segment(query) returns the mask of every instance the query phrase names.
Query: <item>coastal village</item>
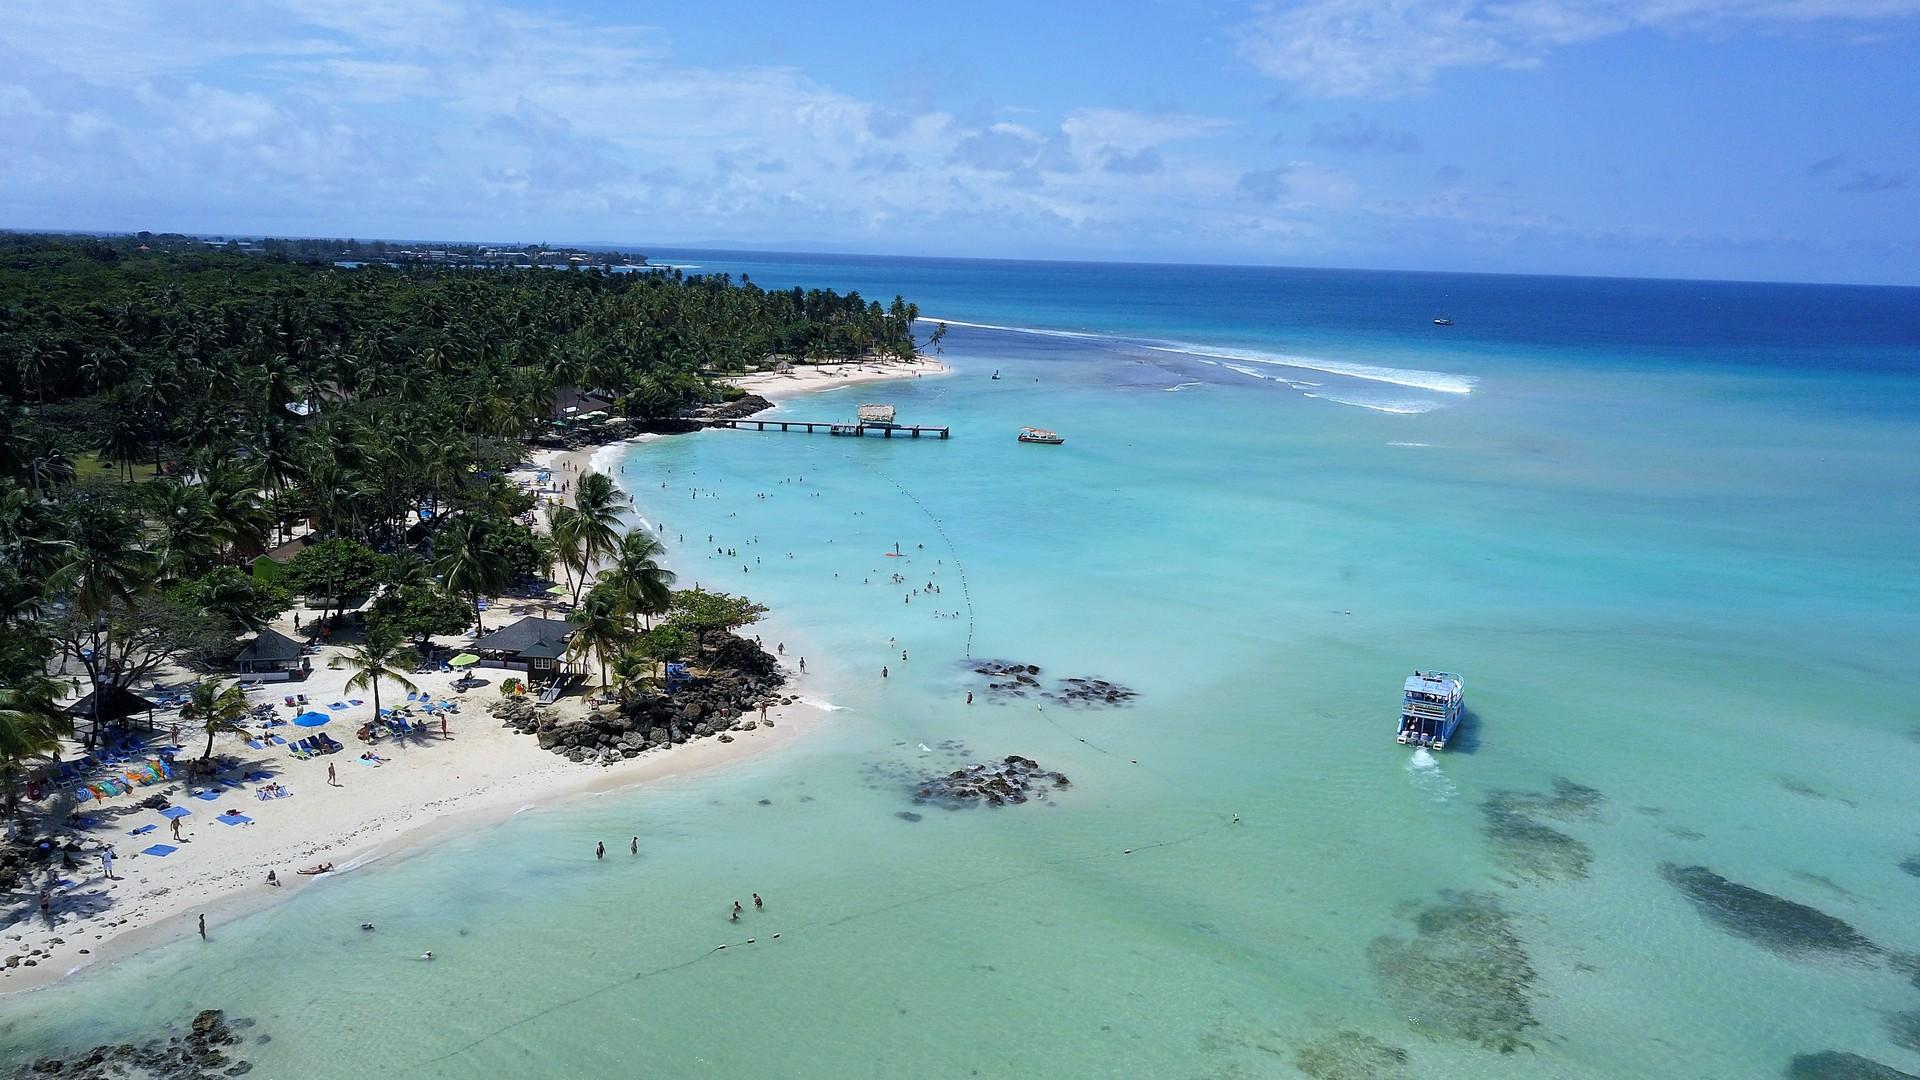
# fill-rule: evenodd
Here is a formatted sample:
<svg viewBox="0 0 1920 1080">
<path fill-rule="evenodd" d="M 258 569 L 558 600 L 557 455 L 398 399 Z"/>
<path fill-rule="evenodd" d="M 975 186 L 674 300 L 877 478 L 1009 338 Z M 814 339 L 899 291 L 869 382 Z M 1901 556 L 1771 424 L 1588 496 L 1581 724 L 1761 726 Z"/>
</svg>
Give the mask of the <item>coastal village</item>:
<svg viewBox="0 0 1920 1080">
<path fill-rule="evenodd" d="M 0 713 L 7 837 L 0 854 L 0 986 L 38 986 L 151 937 L 204 933 L 207 917 L 286 897 L 430 826 L 493 821 L 528 803 L 700 770 L 790 738 L 820 715 L 798 698 L 805 672 L 752 637 L 761 604 L 677 582 L 662 537 L 630 523 L 631 499 L 590 463 L 601 447 L 723 424 L 805 391 L 940 371 L 917 348 L 910 305 L 868 308 L 855 296 L 844 310 L 880 319 L 828 355 L 777 338 L 815 321 L 758 320 L 767 337 L 657 347 L 650 362 L 580 356 L 584 333 L 520 341 L 546 358 L 540 364 L 504 362 L 444 329 L 389 328 L 419 340 L 383 361 L 344 357 L 313 340 L 261 352 L 258 327 L 233 324 L 235 379 L 264 383 L 264 395 L 225 405 L 239 422 L 210 437 L 189 427 L 196 392 L 183 382 L 144 397 L 134 359 L 107 375 L 102 358 L 44 325 L 44 367 L 22 373 L 7 433 L 12 468 L 1 538 L 10 572 Z M 375 478 L 339 471 L 376 453 L 343 431 L 357 412 L 446 407 L 434 382 L 458 376 L 473 404 L 398 453 Z M 165 258 L 232 273 L 235 261 L 345 287 L 461 295 L 472 274 L 296 264 L 223 250 Z M 695 291 L 715 304 L 738 304 L 738 286 L 646 276 L 569 275 L 615 309 L 602 332 L 645 317 L 633 292 Z M 109 264 L 158 258 L 147 244 L 89 249 L 43 239 L 0 254 Z M 53 432 L 51 416 L 95 418 L 92 403 L 140 421 L 134 433 L 108 423 L 96 446 L 77 446 Z M 128 300 L 153 314 L 119 352 L 131 359 L 166 322 L 193 320 L 150 292 Z M 503 267 L 487 285 L 504 293 L 549 286 Z M 475 393 L 474 376 L 518 394 Z M 182 364 L 158 345 L 154 366 Z"/>
</svg>

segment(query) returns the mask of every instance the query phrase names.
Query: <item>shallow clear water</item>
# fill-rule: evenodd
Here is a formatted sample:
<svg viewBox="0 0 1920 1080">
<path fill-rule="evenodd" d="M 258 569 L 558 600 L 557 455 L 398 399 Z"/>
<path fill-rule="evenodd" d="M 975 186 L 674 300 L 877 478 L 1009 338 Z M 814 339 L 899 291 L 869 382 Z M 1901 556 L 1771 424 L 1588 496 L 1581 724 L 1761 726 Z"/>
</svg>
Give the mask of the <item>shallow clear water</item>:
<svg viewBox="0 0 1920 1080">
<path fill-rule="evenodd" d="M 263 1075 L 1294 1076 L 1366 1059 L 1368 1046 L 1400 1047 L 1419 1077 L 1745 1077 L 1780 1074 L 1794 1053 L 1847 1049 L 1914 1072 L 1920 1055 L 1889 1040 L 1882 1015 L 1920 1006 L 1897 954 L 1920 953 L 1919 882 L 1897 865 L 1920 846 L 1910 815 L 1920 719 L 1906 687 L 1918 626 L 1920 302 L 1915 291 L 708 255 L 694 260 L 778 287 L 798 281 L 909 295 L 942 316 L 1095 337 L 955 328 L 945 346 L 956 375 L 812 396 L 775 415 L 840 419 L 862 400 L 894 401 L 906 422 L 953 424 L 946 443 L 713 432 L 622 450 L 615 466 L 689 581 L 751 594 L 776 609 L 759 633 L 808 658 L 812 696 L 841 706 L 792 749 L 713 774 L 526 814 L 406 860 L 322 883 L 288 904 L 7 1006 L 0 1045 L 15 1050 L 115 1038 L 216 1006 L 257 1019 Z M 1689 864 L 1842 918 L 1886 951 L 1805 955 L 1765 947 L 1767 912 L 1750 903 L 1710 921 L 1659 870 Z M 1024 806 L 950 811 L 910 803 L 914 779 L 1015 752 L 1069 774 L 1071 787 Z M 1473 718 L 1457 746 L 1434 756 L 1392 744 L 1400 681 L 1416 666 L 1462 671 Z M 1128 708 L 988 696 L 967 657 L 1037 663 L 1044 677 L 1104 676 L 1141 692 Z M 770 906 L 735 928 L 725 907 L 757 890 Z M 1017 445 L 1024 423 L 1062 431 L 1059 448 Z M 891 573 L 942 589 L 906 602 Z"/>
</svg>

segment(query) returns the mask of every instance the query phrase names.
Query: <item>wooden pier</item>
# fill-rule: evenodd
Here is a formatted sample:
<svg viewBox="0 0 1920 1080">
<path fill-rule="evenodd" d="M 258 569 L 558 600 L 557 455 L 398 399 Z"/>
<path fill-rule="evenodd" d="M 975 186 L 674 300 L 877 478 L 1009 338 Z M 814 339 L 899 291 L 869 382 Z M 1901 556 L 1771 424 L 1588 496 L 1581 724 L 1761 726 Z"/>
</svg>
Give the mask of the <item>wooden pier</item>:
<svg viewBox="0 0 1920 1080">
<path fill-rule="evenodd" d="M 888 423 L 857 422 L 853 423 L 746 418 L 742 419 L 723 419 L 711 421 L 710 426 L 718 428 L 786 431 L 799 430 L 810 434 L 822 429 L 832 436 L 861 437 L 874 433 L 886 438 L 900 437 L 917 439 L 923 437 L 946 439 L 950 438 L 950 428 L 945 426 L 907 425 Z"/>
</svg>

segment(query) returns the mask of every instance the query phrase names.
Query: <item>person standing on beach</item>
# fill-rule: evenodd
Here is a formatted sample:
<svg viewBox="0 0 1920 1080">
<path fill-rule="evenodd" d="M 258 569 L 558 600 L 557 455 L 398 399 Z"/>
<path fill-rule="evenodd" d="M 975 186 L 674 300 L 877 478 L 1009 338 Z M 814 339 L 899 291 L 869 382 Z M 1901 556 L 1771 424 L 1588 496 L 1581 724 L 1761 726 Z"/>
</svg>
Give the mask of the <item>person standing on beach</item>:
<svg viewBox="0 0 1920 1080">
<path fill-rule="evenodd" d="M 327 767 L 327 782 L 329 786 L 339 787 L 336 772 L 335 765 L 330 762 Z"/>
<path fill-rule="evenodd" d="M 604 859 L 605 848 L 603 842 L 596 842 L 596 859 L 599 860 Z"/>
<path fill-rule="evenodd" d="M 171 819 L 171 831 L 173 839 L 180 841 L 182 840 L 180 819 L 177 817 Z"/>
<path fill-rule="evenodd" d="M 104 875 L 107 880 L 115 880 L 113 865 L 115 857 L 112 845 L 106 845 L 101 852 L 101 858 Z"/>
</svg>

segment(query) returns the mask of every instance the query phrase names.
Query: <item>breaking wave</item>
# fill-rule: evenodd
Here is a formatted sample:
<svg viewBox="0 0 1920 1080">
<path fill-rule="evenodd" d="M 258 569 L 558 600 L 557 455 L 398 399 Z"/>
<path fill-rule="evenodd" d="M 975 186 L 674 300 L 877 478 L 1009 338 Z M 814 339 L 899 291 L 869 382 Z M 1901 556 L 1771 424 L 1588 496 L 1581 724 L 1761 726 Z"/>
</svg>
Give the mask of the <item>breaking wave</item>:
<svg viewBox="0 0 1920 1080">
<path fill-rule="evenodd" d="M 922 319 L 954 326 L 1077 340 L 1104 340 L 1166 353 L 1189 356 L 1207 362 L 1232 361 L 1318 372 L 1442 393 L 1461 395 L 1471 394 L 1478 381 L 1475 377 L 1444 372 L 1242 349 L 1227 351 L 1219 347 L 1176 341 L 1129 338 L 1117 335 L 976 322 L 922 315 Z M 1255 373 L 1228 363 L 1235 370 L 1250 375 Z"/>
</svg>

